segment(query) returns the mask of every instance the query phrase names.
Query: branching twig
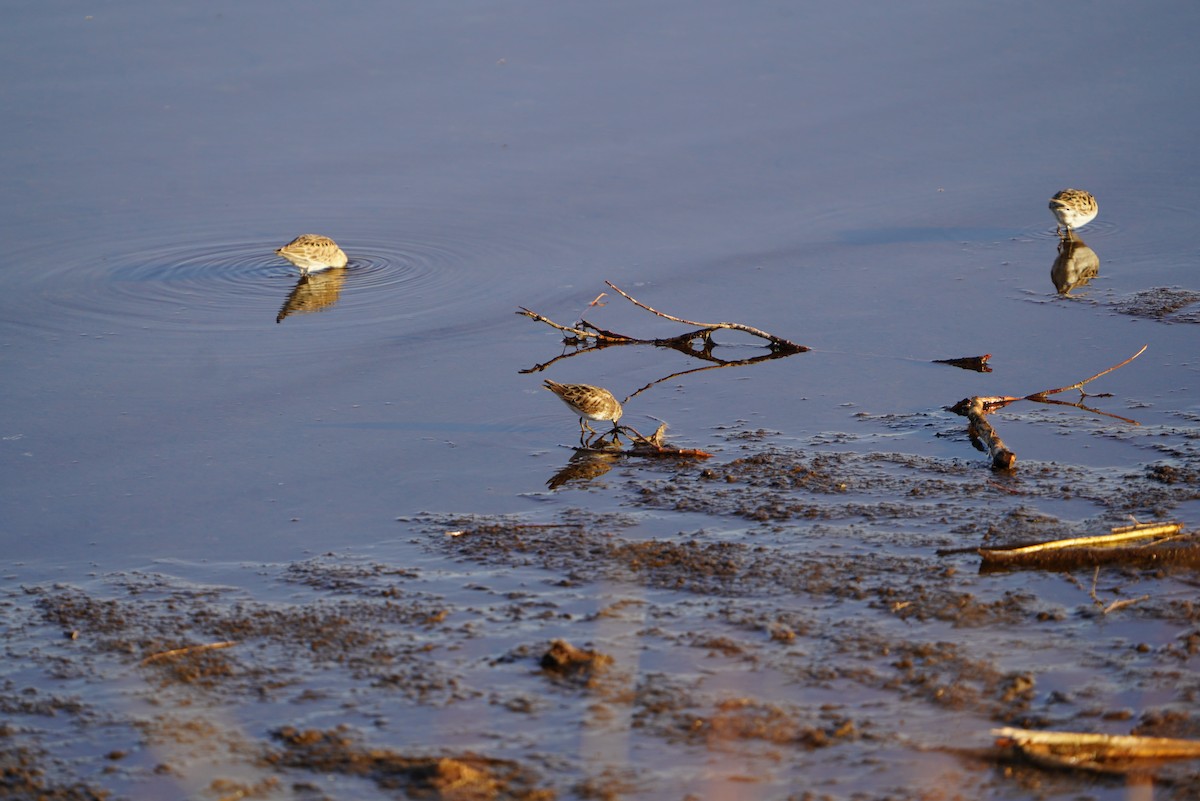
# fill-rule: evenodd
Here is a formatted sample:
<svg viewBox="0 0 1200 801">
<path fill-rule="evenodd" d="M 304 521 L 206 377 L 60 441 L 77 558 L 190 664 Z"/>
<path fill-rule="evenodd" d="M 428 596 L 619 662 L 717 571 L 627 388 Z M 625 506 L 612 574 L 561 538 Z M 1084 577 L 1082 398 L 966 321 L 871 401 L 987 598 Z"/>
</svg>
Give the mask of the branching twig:
<svg viewBox="0 0 1200 801">
<path fill-rule="evenodd" d="M 1071 385 L 1054 389 L 1045 390 L 1025 396 L 1027 400 L 1040 401 L 1045 400 L 1047 396 L 1056 394 L 1073 389 L 1079 390 L 1082 396 L 1086 396 L 1082 389 L 1083 386 L 1092 381 L 1126 365 L 1138 357 L 1147 349 L 1149 345 L 1144 345 L 1137 353 L 1118 364 L 1108 368 L 1090 377 Z"/>
<path fill-rule="evenodd" d="M 594 339 L 615 342 L 632 342 L 629 338 L 608 335 L 559 324 L 537 313 L 523 307 L 519 307 L 521 311 L 517 313 L 548 325 L 564 332 L 573 334 L 580 339 Z"/>
<path fill-rule="evenodd" d="M 1098 598 L 1097 591 L 1097 585 L 1101 567 L 1097 565 L 1094 572 L 1090 594 L 1097 607 L 1101 608 L 1101 614 L 1105 616 L 1114 611 L 1137 603 L 1149 599 L 1150 595 L 1144 595 L 1138 598 L 1128 599 L 1118 599 L 1113 601 L 1106 605 Z"/>
<path fill-rule="evenodd" d="M 711 323 L 696 322 L 661 312 L 639 301 L 626 293 L 610 281 L 604 281 L 608 286 L 637 306 L 665 319 L 687 325 L 697 326 L 708 331 L 720 329 L 738 330 L 769 341 L 774 349 L 795 353 L 806 351 L 810 349 L 756 328 L 744 324 L 727 322 Z"/>
</svg>

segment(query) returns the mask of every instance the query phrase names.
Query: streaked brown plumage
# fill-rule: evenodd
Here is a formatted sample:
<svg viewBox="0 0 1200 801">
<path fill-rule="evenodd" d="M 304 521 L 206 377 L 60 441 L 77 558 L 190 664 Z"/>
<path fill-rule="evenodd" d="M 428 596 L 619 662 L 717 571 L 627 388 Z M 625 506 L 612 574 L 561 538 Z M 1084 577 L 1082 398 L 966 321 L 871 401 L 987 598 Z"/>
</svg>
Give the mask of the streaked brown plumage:
<svg viewBox="0 0 1200 801">
<path fill-rule="evenodd" d="M 1055 194 L 1049 201 L 1049 207 L 1058 222 L 1056 233 L 1061 233 L 1064 229 L 1068 233 L 1073 230 L 1084 226 L 1094 220 L 1098 213 L 1098 205 L 1094 196 L 1084 190 L 1072 189 L 1064 189 Z"/>
<path fill-rule="evenodd" d="M 297 266 L 303 274 L 331 268 L 345 267 L 348 262 L 347 256 L 333 240 L 327 237 L 313 234 L 303 234 L 284 246 L 275 250 L 276 253 Z"/>
<path fill-rule="evenodd" d="M 614 422 L 614 429 L 623 412 L 622 406 L 608 389 L 584 384 L 561 384 L 548 379 L 544 381 L 545 387 L 555 394 L 580 417 L 581 435 L 584 430 L 596 433 L 585 420 Z"/>
</svg>

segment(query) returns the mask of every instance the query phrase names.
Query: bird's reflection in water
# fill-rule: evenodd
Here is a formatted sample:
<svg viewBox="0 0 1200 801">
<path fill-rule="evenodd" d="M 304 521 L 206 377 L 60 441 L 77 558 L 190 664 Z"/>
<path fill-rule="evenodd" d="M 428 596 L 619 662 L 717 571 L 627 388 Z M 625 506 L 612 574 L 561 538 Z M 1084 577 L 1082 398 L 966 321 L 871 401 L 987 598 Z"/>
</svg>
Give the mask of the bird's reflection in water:
<svg viewBox="0 0 1200 801">
<path fill-rule="evenodd" d="M 1068 236 L 1060 240 L 1058 247 L 1058 253 L 1051 270 L 1051 278 L 1058 293 L 1065 296 L 1075 289 L 1085 286 L 1098 275 L 1100 263 L 1098 255 L 1082 241 L 1069 232 Z"/>
<path fill-rule="evenodd" d="M 333 268 L 318 272 L 313 272 L 301 277 L 293 289 L 277 315 L 276 322 L 281 323 L 288 315 L 316 312 L 329 308 L 337 303 L 347 272 L 347 268 Z"/>
<path fill-rule="evenodd" d="M 610 471 L 618 458 L 617 454 L 591 448 L 580 448 L 575 450 L 567 464 L 546 482 L 546 486 L 550 489 L 556 489 L 568 483 L 578 483 L 583 484 L 591 481 Z M 615 450 L 620 451 L 619 446 L 615 446 Z"/>
</svg>

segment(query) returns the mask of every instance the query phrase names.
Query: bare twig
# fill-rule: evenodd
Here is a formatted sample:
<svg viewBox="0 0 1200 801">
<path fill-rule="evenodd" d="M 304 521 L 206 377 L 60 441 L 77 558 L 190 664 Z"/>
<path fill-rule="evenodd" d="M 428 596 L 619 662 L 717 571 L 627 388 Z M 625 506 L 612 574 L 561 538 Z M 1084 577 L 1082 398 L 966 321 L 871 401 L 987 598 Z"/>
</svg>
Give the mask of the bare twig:
<svg viewBox="0 0 1200 801">
<path fill-rule="evenodd" d="M 614 336 L 563 325 L 555 322 L 537 313 L 523 307 L 518 307 L 521 309 L 517 313 L 548 325 L 564 332 L 573 334 L 580 339 L 594 339 L 615 342 L 628 342 L 635 341 L 625 337 Z"/>
<path fill-rule="evenodd" d="M 1116 370 L 1126 365 L 1144 353 L 1148 346 L 1144 344 L 1139 351 L 1129 358 L 1090 377 L 1070 385 L 1054 389 L 1045 390 L 1025 396 L 1025 399 L 1037 401 L 1045 400 L 1046 397 L 1073 389 L 1079 390 L 1082 396 L 1086 396 L 1082 389 L 1083 386 L 1092 381 Z"/>
<path fill-rule="evenodd" d="M 1101 614 L 1105 616 L 1114 611 L 1140 602 L 1149 599 L 1150 595 L 1144 595 L 1140 597 L 1131 599 L 1118 599 L 1113 601 L 1106 605 L 1098 598 L 1097 591 L 1098 578 L 1100 573 L 1100 566 L 1096 565 L 1094 572 L 1090 592 L 1090 596 L 1094 602 L 1101 610 Z"/>
<path fill-rule="evenodd" d="M 790 341 L 753 327 L 738 323 L 721 322 L 717 323 L 708 323 L 692 321 L 659 311 L 634 298 L 609 281 L 604 281 L 608 286 L 637 306 L 665 319 L 687 325 L 697 326 L 708 331 L 719 329 L 738 330 L 769 341 L 773 348 L 794 353 L 808 351 L 807 347 L 790 342 Z"/>
</svg>

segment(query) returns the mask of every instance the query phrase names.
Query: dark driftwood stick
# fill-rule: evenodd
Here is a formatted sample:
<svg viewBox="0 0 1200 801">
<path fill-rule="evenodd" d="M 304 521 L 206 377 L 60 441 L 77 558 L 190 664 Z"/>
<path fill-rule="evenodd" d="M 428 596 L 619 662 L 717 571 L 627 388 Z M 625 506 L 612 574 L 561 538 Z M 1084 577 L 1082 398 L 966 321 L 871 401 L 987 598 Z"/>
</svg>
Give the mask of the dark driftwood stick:
<svg viewBox="0 0 1200 801">
<path fill-rule="evenodd" d="M 688 320 L 661 312 L 639 301 L 628 294 L 611 282 L 605 281 L 608 286 L 634 304 L 656 315 L 681 324 L 696 326 L 709 331 L 719 329 L 738 330 L 769 341 L 774 349 L 792 352 L 806 352 L 809 348 L 799 345 L 756 328 L 738 323 L 721 322 L 717 323 L 707 323 Z"/>
<path fill-rule="evenodd" d="M 986 446 L 994 468 L 1006 470 L 1014 468 L 1016 460 L 1015 453 L 1008 449 L 991 425 L 987 422 L 983 399 L 973 398 L 966 412 L 969 422 L 969 434 L 976 438 Z"/>
</svg>

